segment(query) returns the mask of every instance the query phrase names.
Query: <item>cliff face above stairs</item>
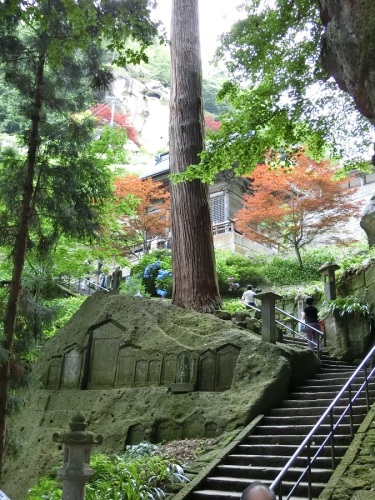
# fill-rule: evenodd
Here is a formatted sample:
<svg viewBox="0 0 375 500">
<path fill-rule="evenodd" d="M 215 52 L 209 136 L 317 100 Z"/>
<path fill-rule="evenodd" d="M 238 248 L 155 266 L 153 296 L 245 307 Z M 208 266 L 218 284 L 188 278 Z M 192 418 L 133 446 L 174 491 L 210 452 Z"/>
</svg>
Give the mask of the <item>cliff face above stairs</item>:
<svg viewBox="0 0 375 500">
<path fill-rule="evenodd" d="M 359 111 L 375 125 L 375 30 L 374 26 L 375 20 L 375 2 L 371 0 L 320 0 L 321 8 L 321 19 L 326 28 L 325 34 L 323 38 L 322 54 L 323 64 L 330 75 L 334 77 L 341 89 L 349 93 L 353 98 Z"/>
</svg>

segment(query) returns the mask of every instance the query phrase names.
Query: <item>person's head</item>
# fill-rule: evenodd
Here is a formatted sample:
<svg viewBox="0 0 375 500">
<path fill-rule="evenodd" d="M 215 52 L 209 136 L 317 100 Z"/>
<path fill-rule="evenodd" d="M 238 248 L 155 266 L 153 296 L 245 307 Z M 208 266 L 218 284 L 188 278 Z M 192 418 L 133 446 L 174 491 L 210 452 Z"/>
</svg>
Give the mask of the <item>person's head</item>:
<svg viewBox="0 0 375 500">
<path fill-rule="evenodd" d="M 253 286 L 251 285 L 247 285 L 247 290 L 252 290 L 253 288 Z"/>
<path fill-rule="evenodd" d="M 274 492 L 269 489 L 266 485 L 258 481 L 255 481 L 249 486 L 244 490 L 239 500 L 276 500 L 276 496 Z"/>
<path fill-rule="evenodd" d="M 305 301 L 306 305 L 312 305 L 313 303 L 313 297 L 309 297 L 311 296 L 307 297 L 306 297 Z"/>
</svg>

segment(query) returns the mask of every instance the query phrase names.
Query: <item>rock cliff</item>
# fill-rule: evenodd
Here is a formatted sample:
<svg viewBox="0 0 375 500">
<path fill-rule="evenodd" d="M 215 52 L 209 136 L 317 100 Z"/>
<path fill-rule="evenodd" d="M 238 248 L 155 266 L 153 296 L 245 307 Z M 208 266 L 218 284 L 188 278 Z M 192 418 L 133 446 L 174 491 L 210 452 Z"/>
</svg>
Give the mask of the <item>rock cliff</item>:
<svg viewBox="0 0 375 500">
<path fill-rule="evenodd" d="M 118 71 L 113 74 L 115 78 L 109 95 L 106 101 L 114 101 L 116 113 L 128 116 L 130 122 L 137 132 L 142 149 L 153 155 L 159 152 L 163 152 L 168 150 L 169 108 L 169 89 L 165 87 L 159 82 L 154 80 L 144 83 L 134 78 L 129 74 L 122 71 Z"/>
<path fill-rule="evenodd" d="M 322 56 L 323 64 L 330 75 L 334 77 L 340 88 L 349 93 L 353 98 L 359 111 L 375 125 L 375 31 L 374 27 L 375 17 L 375 0 L 320 0 L 322 21 L 326 29 L 323 39 L 322 50 Z"/>
</svg>

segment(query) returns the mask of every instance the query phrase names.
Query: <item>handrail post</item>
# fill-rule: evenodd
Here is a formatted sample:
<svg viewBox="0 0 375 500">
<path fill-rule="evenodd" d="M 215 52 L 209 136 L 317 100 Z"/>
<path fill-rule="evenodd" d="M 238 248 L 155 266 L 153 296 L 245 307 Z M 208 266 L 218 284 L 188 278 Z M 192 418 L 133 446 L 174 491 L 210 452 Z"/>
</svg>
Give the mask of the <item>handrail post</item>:
<svg viewBox="0 0 375 500">
<path fill-rule="evenodd" d="M 261 311 L 262 309 L 262 323 L 261 330 L 262 340 L 268 342 L 276 344 L 276 340 L 275 303 L 277 299 L 281 299 L 282 297 L 272 292 L 263 292 L 256 294 L 255 298 L 259 298 L 262 302 Z"/>
<path fill-rule="evenodd" d="M 279 500 L 282 500 L 282 480 L 281 478 L 279 485 Z"/>
<path fill-rule="evenodd" d="M 317 339 L 317 355 L 319 359 L 321 357 L 320 348 L 320 334 L 318 334 Z"/>
<path fill-rule="evenodd" d="M 366 400 L 367 408 L 367 412 L 371 411 L 370 410 L 369 395 L 368 380 L 367 367 L 367 363 L 364 364 L 365 383 Z"/>
<path fill-rule="evenodd" d="M 307 469 L 308 475 L 307 473 L 308 487 L 308 496 L 309 500 L 312 500 L 312 489 L 311 470 L 311 458 L 310 439 L 307 443 L 307 456 L 308 464 Z"/>
<path fill-rule="evenodd" d="M 331 435 L 331 452 L 332 466 L 332 470 L 334 470 L 336 466 L 335 456 L 334 441 L 334 431 L 333 426 L 334 428 L 333 419 L 333 408 L 331 408 L 329 415 L 330 415 L 330 419 Z"/>
<path fill-rule="evenodd" d="M 352 438 L 354 436 L 353 417 L 352 398 L 351 384 L 350 383 L 348 387 L 349 405 L 349 409 L 350 427 L 350 432 Z"/>
</svg>

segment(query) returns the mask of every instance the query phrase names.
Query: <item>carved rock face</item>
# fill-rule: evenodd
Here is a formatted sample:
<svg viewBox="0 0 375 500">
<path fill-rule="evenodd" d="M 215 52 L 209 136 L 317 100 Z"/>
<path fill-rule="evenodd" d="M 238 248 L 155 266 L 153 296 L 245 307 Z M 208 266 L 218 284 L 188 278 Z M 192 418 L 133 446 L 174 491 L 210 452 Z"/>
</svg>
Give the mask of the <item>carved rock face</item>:
<svg viewBox="0 0 375 500">
<path fill-rule="evenodd" d="M 326 29 L 322 45 L 322 62 L 328 73 L 334 77 L 340 88 L 349 93 L 353 97 L 359 111 L 375 125 L 375 59 L 374 55 L 375 43 L 375 31 L 374 27 L 375 17 L 375 2 L 371 0 L 320 0 L 321 8 L 321 18 Z"/>
</svg>

